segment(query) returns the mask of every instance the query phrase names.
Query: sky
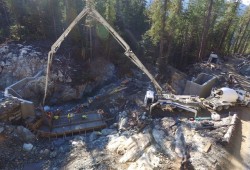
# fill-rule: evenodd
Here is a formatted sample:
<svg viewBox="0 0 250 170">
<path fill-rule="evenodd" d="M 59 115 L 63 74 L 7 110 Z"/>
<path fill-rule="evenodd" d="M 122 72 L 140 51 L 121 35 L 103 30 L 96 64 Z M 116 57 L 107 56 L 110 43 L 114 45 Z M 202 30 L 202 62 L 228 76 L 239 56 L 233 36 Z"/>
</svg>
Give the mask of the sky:
<svg viewBox="0 0 250 170">
<path fill-rule="evenodd" d="M 242 3 L 246 5 L 250 5 L 250 0 L 242 0 Z"/>
</svg>

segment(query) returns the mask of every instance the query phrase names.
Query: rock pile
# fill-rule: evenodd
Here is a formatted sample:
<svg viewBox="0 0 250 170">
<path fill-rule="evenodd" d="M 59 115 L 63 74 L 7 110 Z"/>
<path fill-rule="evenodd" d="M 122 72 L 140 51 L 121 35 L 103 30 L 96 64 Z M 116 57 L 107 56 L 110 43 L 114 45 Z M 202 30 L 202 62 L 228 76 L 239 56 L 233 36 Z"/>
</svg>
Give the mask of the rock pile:
<svg viewBox="0 0 250 170">
<path fill-rule="evenodd" d="M 0 65 L 1 69 L 0 70 L 0 89 L 3 89 L 8 86 L 26 77 L 31 77 L 38 73 L 38 71 L 43 70 L 45 67 L 46 62 L 45 57 L 45 55 L 36 48 L 30 45 L 25 45 L 12 43 L 10 44 L 6 44 L 0 47 Z"/>
<path fill-rule="evenodd" d="M 79 99 L 84 95 L 90 93 L 114 77 L 115 69 L 113 64 L 101 58 L 97 58 L 89 64 L 80 63 L 74 59 L 68 58 L 58 55 L 54 57 L 48 89 L 48 97 L 47 101 L 53 104 L 72 100 Z M 46 70 L 47 62 L 47 52 L 40 52 L 37 48 L 30 45 L 26 45 L 12 43 L 8 44 L 5 44 L 0 47 L 0 90 L 3 89 L 20 80 L 27 77 L 32 77 L 40 71 Z M 36 103 L 40 103 L 43 97 L 45 84 L 45 74 L 27 82 L 19 89 L 15 89 L 17 96 L 25 99 L 34 101 Z"/>
</svg>

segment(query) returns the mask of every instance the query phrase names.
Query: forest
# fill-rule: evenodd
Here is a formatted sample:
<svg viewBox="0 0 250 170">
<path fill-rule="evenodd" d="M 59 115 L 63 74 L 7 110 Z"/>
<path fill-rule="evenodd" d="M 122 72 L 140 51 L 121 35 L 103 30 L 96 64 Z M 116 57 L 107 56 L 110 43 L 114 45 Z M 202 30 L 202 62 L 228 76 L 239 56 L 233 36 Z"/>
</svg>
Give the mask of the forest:
<svg viewBox="0 0 250 170">
<path fill-rule="evenodd" d="M 132 48 L 141 58 L 159 66 L 159 68 L 169 64 L 181 68 L 190 64 L 204 60 L 213 51 L 223 58 L 229 57 L 235 54 L 240 54 L 242 55 L 250 53 L 250 7 L 246 5 L 243 11 L 240 7 L 243 3 L 239 0 L 191 0 L 187 1 L 179 0 L 155 0 L 151 1 L 145 0 L 100 0 L 95 2 L 95 7 L 100 13 L 119 33 L 129 44 Z M 11 41 L 31 41 L 46 40 L 52 43 L 56 40 L 85 6 L 85 0 L 0 0 L 0 43 Z M 67 39 L 67 43 L 80 48 L 80 53 L 85 53 L 91 55 L 89 51 L 100 46 L 107 57 L 112 56 L 116 53 L 118 45 L 101 25 L 93 21 L 87 17 L 86 19 L 76 26 Z"/>
<path fill-rule="evenodd" d="M 0 0 L 0 170 L 18 169 L 22 170 L 59 169 L 74 170 L 167 170 L 222 169 L 233 170 L 250 169 L 250 0 Z"/>
</svg>

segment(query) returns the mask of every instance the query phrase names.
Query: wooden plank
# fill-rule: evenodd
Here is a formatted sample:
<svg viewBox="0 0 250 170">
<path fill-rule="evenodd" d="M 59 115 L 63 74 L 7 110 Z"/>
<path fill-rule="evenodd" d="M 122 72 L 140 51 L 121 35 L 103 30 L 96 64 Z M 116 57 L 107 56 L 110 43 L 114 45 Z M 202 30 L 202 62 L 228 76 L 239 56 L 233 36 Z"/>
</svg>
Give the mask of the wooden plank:
<svg viewBox="0 0 250 170">
<path fill-rule="evenodd" d="M 212 144 L 211 142 L 208 142 L 204 148 L 203 147 L 203 151 L 207 153 L 210 149 Z"/>
</svg>

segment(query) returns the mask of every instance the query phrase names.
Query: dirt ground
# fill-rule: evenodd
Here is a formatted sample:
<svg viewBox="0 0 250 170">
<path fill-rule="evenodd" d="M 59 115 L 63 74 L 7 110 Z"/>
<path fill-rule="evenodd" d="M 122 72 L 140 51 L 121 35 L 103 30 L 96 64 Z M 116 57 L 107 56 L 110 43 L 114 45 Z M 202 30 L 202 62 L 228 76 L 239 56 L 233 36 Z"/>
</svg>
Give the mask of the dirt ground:
<svg viewBox="0 0 250 170">
<path fill-rule="evenodd" d="M 234 110 L 238 112 L 238 117 L 240 118 L 241 122 L 238 124 L 236 132 L 232 140 L 231 147 L 230 145 L 229 152 L 231 153 L 231 157 L 229 159 L 233 166 L 233 167 L 229 168 L 232 169 L 243 170 L 250 169 L 250 109 L 248 108 L 239 108 L 241 109 L 235 108 Z"/>
</svg>

